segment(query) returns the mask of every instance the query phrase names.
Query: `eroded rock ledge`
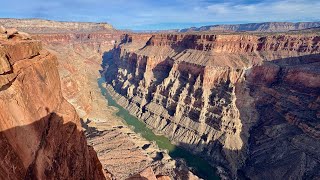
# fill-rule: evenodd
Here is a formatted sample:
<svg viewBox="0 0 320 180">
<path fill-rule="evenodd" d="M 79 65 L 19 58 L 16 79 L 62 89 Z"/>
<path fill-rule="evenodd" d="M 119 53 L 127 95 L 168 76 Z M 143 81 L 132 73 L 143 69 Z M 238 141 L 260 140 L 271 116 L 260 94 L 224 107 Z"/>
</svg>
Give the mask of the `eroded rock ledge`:
<svg viewBox="0 0 320 180">
<path fill-rule="evenodd" d="M 246 177 L 255 179 L 278 178 L 314 178 L 320 176 L 317 170 L 320 166 L 319 159 L 320 155 L 317 150 L 320 146 L 319 141 L 320 95 L 320 73 L 318 69 L 320 62 L 320 37 L 314 34 L 296 35 L 272 35 L 260 36 L 243 34 L 227 35 L 159 34 L 155 35 L 125 35 L 119 46 L 108 53 L 113 53 L 113 59 L 107 62 L 106 70 L 107 88 L 119 103 L 157 132 L 167 135 L 174 142 L 204 157 L 230 176 Z"/>
</svg>

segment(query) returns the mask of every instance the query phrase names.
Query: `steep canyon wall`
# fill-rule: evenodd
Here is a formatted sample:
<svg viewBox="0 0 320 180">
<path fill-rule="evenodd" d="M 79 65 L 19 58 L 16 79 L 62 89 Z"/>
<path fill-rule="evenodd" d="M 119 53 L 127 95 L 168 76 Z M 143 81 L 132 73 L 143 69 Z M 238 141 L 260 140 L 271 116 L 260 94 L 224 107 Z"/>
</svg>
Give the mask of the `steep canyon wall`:
<svg viewBox="0 0 320 180">
<path fill-rule="evenodd" d="M 166 135 L 174 142 L 205 158 L 218 167 L 221 174 L 225 173 L 229 176 L 256 178 L 290 178 L 294 177 L 307 178 L 319 177 L 317 170 L 319 165 L 317 148 L 320 144 L 316 143 L 319 138 L 319 102 L 320 74 L 318 69 L 320 61 L 320 38 L 317 34 L 294 35 L 287 35 L 283 34 L 258 36 L 245 34 L 223 35 L 204 34 L 200 35 L 184 34 L 158 34 L 154 35 L 124 35 L 119 46 L 111 51 L 113 59 L 107 62 L 106 71 L 106 77 L 109 91 L 119 103 L 157 132 Z"/>
</svg>

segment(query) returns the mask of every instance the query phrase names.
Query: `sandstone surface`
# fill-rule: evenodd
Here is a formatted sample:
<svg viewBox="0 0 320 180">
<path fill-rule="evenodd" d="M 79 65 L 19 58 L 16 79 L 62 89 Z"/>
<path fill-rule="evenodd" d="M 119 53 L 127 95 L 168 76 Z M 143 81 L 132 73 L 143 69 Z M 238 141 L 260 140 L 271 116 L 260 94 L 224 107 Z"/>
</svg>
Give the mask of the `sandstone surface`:
<svg viewBox="0 0 320 180">
<path fill-rule="evenodd" d="M 60 81 L 57 66 L 57 58 L 42 47 L 41 42 L 34 40 L 23 40 L 16 31 L 7 38 L 0 39 L 1 68 L 0 81 L 0 150 L 1 161 L 0 164 L 0 179 L 105 179 L 101 165 L 93 148 L 87 145 L 86 138 L 83 132 L 80 124 L 80 120 L 74 108 L 63 98 L 60 86 Z"/>
</svg>

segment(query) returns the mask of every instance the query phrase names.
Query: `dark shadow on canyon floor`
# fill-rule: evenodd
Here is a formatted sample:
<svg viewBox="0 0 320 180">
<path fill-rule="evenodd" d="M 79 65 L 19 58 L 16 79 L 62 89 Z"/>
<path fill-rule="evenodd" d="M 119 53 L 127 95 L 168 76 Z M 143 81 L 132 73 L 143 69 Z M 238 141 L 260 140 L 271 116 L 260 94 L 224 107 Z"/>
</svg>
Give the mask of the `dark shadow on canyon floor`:
<svg viewBox="0 0 320 180">
<path fill-rule="evenodd" d="M 37 179 L 41 178 L 50 179 L 94 179 L 104 177 L 102 173 L 102 168 L 92 147 L 88 146 L 84 134 L 76 124 L 65 120 L 54 112 L 48 113 L 48 115 L 30 124 L 14 127 L 0 132 L 0 157 L 1 161 L 0 170 L 0 179 Z M 2 123 L 7 120 L 1 119 Z M 23 166 L 27 164 L 27 168 Z"/>
<path fill-rule="evenodd" d="M 255 179 L 286 179 L 294 178 L 311 179 L 320 177 L 320 155 L 318 150 L 320 147 L 320 143 L 312 133 L 319 130 L 320 121 L 318 116 L 320 104 L 319 100 L 320 92 L 319 86 L 311 87 L 301 83 L 301 79 L 292 76 L 298 73 L 309 73 L 311 77 L 319 75 L 320 59 L 320 54 L 313 54 L 303 56 L 279 59 L 263 63 L 260 67 L 267 72 L 247 75 L 247 81 L 243 82 L 236 87 L 247 87 L 249 91 L 249 95 L 253 98 L 253 106 L 257 119 L 253 121 L 249 122 L 246 115 L 240 109 L 240 117 L 242 125 L 241 133 L 240 137 L 244 143 L 242 149 L 236 150 L 231 150 L 227 149 L 218 141 L 210 141 L 200 152 L 197 148 L 198 144 L 193 144 L 179 143 L 180 146 L 202 157 L 212 164 L 227 169 L 226 176 L 237 175 L 239 179 L 244 179 L 248 178 Z M 113 61 L 113 58 L 120 58 L 119 49 L 114 49 L 105 53 L 103 60 L 102 67 L 118 68 Z M 239 161 L 239 168 L 237 172 L 227 171 L 230 167 L 230 161 Z M 112 79 L 116 77 L 117 69 L 109 69 L 107 83 L 110 83 Z M 188 47 L 188 42 L 194 40 L 192 39 L 186 39 L 176 51 L 179 52 Z M 266 79 L 265 75 L 271 72 L 267 68 L 276 68 L 274 76 L 272 80 Z M 174 151 L 169 154 L 173 157 L 176 152 Z M 237 107 L 240 108 L 251 108 L 249 107 Z M 116 91 L 120 90 L 115 88 Z"/>
</svg>

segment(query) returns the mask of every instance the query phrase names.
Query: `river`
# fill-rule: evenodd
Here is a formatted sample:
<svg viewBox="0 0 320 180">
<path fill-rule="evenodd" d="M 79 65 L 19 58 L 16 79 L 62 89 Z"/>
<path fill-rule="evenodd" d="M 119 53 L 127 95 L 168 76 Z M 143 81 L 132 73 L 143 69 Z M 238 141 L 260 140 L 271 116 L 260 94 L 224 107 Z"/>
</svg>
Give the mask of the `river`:
<svg viewBox="0 0 320 180">
<path fill-rule="evenodd" d="M 104 78 L 99 78 L 98 81 L 99 87 L 103 96 L 107 99 L 108 103 L 108 107 L 109 106 L 117 107 L 118 111 L 116 115 L 122 118 L 128 126 L 132 128 L 134 132 L 140 134 L 144 138 L 149 141 L 153 141 L 157 144 L 160 149 L 167 150 L 170 156 L 174 159 L 180 159 L 180 158 L 184 159 L 191 171 L 196 175 L 204 179 L 211 180 L 216 180 L 220 179 L 215 173 L 215 169 L 209 163 L 203 159 L 177 146 L 172 144 L 168 138 L 164 136 L 154 134 L 151 129 L 148 128 L 145 123 L 144 123 L 131 114 L 125 109 L 116 103 L 116 101 L 112 99 L 111 95 L 107 91 L 103 86 L 105 82 Z"/>
</svg>

